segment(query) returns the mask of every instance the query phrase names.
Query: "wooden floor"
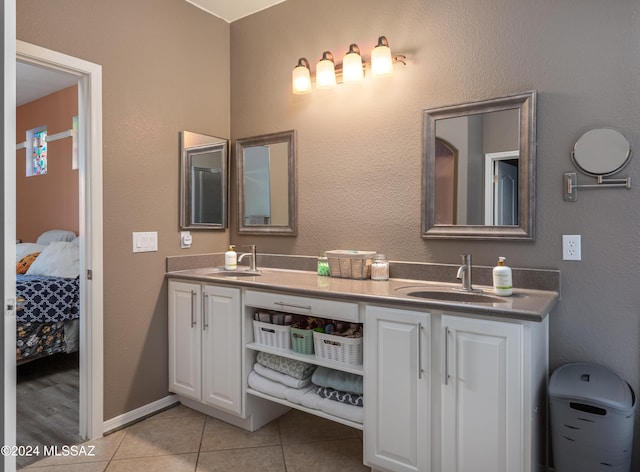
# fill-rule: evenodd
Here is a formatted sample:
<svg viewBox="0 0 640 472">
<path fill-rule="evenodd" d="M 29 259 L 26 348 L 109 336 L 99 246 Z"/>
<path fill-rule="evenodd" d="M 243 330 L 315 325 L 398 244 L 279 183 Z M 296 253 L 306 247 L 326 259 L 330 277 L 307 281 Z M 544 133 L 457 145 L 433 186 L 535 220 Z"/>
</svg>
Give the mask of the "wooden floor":
<svg viewBox="0 0 640 472">
<path fill-rule="evenodd" d="M 16 392 L 17 412 L 17 445 L 34 446 L 72 445 L 80 442 L 79 429 L 79 385 L 78 352 L 71 354 L 57 354 L 36 360 L 17 367 L 17 388 Z M 18 468 L 40 459 L 38 457 L 17 457 Z"/>
</svg>

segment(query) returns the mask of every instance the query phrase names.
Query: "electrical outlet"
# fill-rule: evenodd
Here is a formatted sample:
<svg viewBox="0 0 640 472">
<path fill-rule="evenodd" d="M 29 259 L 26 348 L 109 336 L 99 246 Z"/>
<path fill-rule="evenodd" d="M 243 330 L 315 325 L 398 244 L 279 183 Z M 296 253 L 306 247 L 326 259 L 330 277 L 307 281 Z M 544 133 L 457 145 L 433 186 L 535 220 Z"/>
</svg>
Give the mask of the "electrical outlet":
<svg viewBox="0 0 640 472">
<path fill-rule="evenodd" d="M 578 261 L 581 260 L 581 235 L 563 235 L 563 260 L 574 260 Z"/>
</svg>

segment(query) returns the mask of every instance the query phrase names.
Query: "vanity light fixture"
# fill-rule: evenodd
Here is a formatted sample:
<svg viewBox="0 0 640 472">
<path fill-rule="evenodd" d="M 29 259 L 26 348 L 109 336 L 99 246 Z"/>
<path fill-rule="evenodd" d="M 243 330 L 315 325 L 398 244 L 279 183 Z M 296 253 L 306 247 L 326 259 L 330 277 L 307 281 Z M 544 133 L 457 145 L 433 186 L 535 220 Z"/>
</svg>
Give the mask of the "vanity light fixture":
<svg viewBox="0 0 640 472">
<path fill-rule="evenodd" d="M 373 77 L 387 77 L 391 75 L 393 70 L 393 60 L 388 42 L 385 36 L 380 36 L 376 47 L 372 50 L 371 57 L 371 68 Z"/>
<path fill-rule="evenodd" d="M 398 63 L 405 65 L 406 56 L 400 54 L 392 55 L 386 36 L 379 36 L 377 46 L 371 51 L 371 62 L 363 61 L 359 47 L 354 43 L 350 44 L 349 49 L 345 55 L 342 64 L 335 64 L 333 54 L 329 51 L 325 51 L 316 66 L 315 81 L 317 89 L 330 89 L 335 87 L 337 83 L 344 83 L 357 82 L 363 79 L 366 70 L 369 69 L 373 78 L 387 77 L 393 74 L 393 64 Z M 311 92 L 311 76 L 309 63 L 307 59 L 303 57 L 298 62 L 292 73 L 292 90 L 294 94 L 307 94 Z"/>
<path fill-rule="evenodd" d="M 356 82 L 362 80 L 364 74 L 363 67 L 363 63 L 359 47 L 355 44 L 351 44 L 348 51 L 343 58 L 343 83 Z"/>
<path fill-rule="evenodd" d="M 321 59 L 316 66 L 316 87 L 319 89 L 328 89 L 336 87 L 336 75 L 333 55 L 329 51 L 325 51 Z"/>
<path fill-rule="evenodd" d="M 309 63 L 307 59 L 303 57 L 299 59 L 297 66 L 293 69 L 292 76 L 292 90 L 294 94 L 307 94 L 311 92 L 311 88 L 310 67 Z"/>
</svg>

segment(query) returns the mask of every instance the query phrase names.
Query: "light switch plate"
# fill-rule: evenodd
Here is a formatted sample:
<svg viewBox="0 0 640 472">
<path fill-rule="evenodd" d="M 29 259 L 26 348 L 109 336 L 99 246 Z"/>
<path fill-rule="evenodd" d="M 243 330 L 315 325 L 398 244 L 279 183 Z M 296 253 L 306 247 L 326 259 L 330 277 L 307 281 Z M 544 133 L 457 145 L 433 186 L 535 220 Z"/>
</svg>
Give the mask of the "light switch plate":
<svg viewBox="0 0 640 472">
<path fill-rule="evenodd" d="M 157 232 L 132 232 L 132 238 L 133 252 L 151 252 L 158 251 L 158 239 Z"/>
</svg>

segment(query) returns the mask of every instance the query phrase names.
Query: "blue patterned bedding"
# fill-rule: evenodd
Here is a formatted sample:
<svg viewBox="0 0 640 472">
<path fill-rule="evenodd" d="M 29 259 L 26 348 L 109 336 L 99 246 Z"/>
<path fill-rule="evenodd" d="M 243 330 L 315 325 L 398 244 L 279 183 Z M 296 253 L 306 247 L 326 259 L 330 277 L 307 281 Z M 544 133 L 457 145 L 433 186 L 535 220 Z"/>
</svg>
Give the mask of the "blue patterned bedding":
<svg viewBox="0 0 640 472">
<path fill-rule="evenodd" d="M 16 294 L 18 299 L 23 298 L 22 309 L 17 311 L 17 323 L 55 323 L 79 318 L 79 278 L 74 279 L 33 275 L 24 275 L 18 274 L 16 282 Z"/>
</svg>

